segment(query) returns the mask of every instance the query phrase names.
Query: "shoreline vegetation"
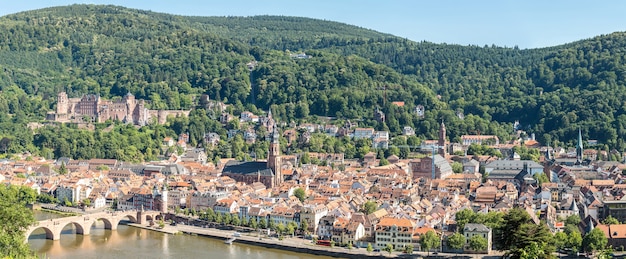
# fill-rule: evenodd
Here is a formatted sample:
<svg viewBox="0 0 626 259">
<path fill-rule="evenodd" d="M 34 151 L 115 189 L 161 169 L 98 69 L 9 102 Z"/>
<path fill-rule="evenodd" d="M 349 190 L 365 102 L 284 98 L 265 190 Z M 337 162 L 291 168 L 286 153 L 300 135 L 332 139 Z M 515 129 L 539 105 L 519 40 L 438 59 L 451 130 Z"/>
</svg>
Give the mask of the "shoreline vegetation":
<svg viewBox="0 0 626 259">
<path fill-rule="evenodd" d="M 79 214 L 71 212 L 66 212 L 55 210 L 44 208 L 33 208 L 33 210 L 37 210 L 39 211 L 52 213 L 61 215 L 66 216 L 76 216 Z"/>
</svg>

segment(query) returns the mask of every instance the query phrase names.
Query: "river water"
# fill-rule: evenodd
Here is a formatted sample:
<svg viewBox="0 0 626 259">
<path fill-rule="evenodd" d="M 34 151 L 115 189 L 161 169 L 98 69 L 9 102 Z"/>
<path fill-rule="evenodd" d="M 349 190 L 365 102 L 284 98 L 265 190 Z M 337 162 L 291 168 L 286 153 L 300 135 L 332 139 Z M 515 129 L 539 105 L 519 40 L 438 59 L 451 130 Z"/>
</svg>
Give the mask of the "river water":
<svg viewBox="0 0 626 259">
<path fill-rule="evenodd" d="M 116 231 L 105 230 L 103 222 L 98 222 L 92 227 L 90 236 L 76 235 L 71 223 L 63 230 L 60 240 L 56 241 L 45 239 L 45 232 L 41 229 L 36 230 L 29 238 L 28 242 L 32 250 L 36 252 L 40 257 L 53 258 L 140 258 L 144 259 L 151 258 L 203 258 L 236 259 L 244 258 L 259 259 L 325 259 L 330 257 L 303 254 L 236 243 L 229 245 L 224 244 L 223 240 L 187 235 L 172 235 L 124 225 L 119 225 Z M 35 215 L 37 219 L 47 219 L 63 216 L 46 212 L 36 211 Z"/>
</svg>

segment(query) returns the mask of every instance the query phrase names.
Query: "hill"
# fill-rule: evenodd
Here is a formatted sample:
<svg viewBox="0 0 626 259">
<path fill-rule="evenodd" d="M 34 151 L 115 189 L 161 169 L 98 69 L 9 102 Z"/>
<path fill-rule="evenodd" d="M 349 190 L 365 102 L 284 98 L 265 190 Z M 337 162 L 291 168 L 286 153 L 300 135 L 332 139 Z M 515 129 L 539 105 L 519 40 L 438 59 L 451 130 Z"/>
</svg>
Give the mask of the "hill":
<svg viewBox="0 0 626 259">
<path fill-rule="evenodd" d="M 295 17 L 272 16 L 236 17 L 185 17 L 113 6 L 73 5 L 31 11 L 0 17 L 0 113 L 12 115 L 0 121 L 25 123 L 42 119 L 46 111 L 54 107 L 54 95 L 63 90 L 73 97 L 95 92 L 106 98 L 113 98 L 130 92 L 143 99 L 149 99 L 151 108 L 187 109 L 194 106 L 194 98 L 200 94 L 232 104 L 236 110 L 272 110 L 283 121 L 310 120 L 312 115 L 329 116 L 360 121 L 361 125 L 390 130 L 397 135 L 404 125 L 414 127 L 421 138 L 435 138 L 440 119 L 445 121 L 452 141 L 464 134 L 494 134 L 508 140 L 513 122 L 519 120 L 523 128 L 545 143 L 563 142 L 573 144 L 578 128 L 582 128 L 585 139 L 597 139 L 606 148 L 625 149 L 626 145 L 622 139 L 626 136 L 625 79 L 623 54 L 626 40 L 622 32 L 549 48 L 524 50 L 491 46 L 464 46 L 411 41 L 383 33 L 335 22 Z M 427 107 L 425 119 L 418 119 L 410 112 L 419 104 Z M 373 113 L 377 107 L 388 115 L 385 123 L 374 122 Z M 0 135 L 15 136 L 14 127 L 5 126 Z M 392 106 L 391 101 L 405 101 L 405 107 Z M 306 53 L 308 58 L 295 58 L 292 54 Z M 256 60 L 257 64 L 250 72 L 248 64 Z"/>
</svg>

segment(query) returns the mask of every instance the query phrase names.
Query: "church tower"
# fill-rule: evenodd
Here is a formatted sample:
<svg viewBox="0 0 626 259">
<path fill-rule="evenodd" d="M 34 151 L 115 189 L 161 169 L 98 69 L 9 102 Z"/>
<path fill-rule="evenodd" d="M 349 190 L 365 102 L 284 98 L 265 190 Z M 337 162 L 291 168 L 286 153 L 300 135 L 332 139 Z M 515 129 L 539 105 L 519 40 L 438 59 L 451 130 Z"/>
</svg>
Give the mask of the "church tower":
<svg viewBox="0 0 626 259">
<path fill-rule="evenodd" d="M 446 130 L 444 122 L 442 120 L 439 131 L 438 148 L 437 146 L 438 150 L 439 155 L 440 155 L 445 158 L 446 156 L 446 144 L 445 146 L 446 138 Z"/>
<path fill-rule="evenodd" d="M 281 170 L 280 152 L 280 148 L 278 128 L 276 125 L 274 125 L 271 140 L 267 162 L 267 168 L 272 170 L 274 174 L 274 181 L 273 186 L 278 186 L 283 183 L 283 178 Z"/>
<path fill-rule="evenodd" d="M 161 213 L 163 214 L 167 214 L 168 212 L 168 190 L 167 183 L 164 183 L 163 188 L 161 194 L 161 199 L 162 203 L 161 208 Z"/>
<path fill-rule="evenodd" d="M 584 151 L 583 144 L 581 130 L 579 127 L 578 142 L 576 148 L 576 154 L 577 164 L 581 164 L 583 160 L 583 149 Z"/>
</svg>

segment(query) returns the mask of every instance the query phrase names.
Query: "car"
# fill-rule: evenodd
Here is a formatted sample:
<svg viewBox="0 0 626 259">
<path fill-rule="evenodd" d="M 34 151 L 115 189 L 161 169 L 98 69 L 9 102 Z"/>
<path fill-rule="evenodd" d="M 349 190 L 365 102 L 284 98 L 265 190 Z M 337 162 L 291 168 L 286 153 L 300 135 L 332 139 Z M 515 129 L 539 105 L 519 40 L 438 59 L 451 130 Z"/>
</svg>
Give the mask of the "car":
<svg viewBox="0 0 626 259">
<path fill-rule="evenodd" d="M 377 248 L 372 250 L 374 251 L 372 252 L 380 252 L 381 250 Z"/>
<path fill-rule="evenodd" d="M 234 232 L 233 235 L 233 237 L 241 237 L 241 234 L 238 232 Z"/>
</svg>

